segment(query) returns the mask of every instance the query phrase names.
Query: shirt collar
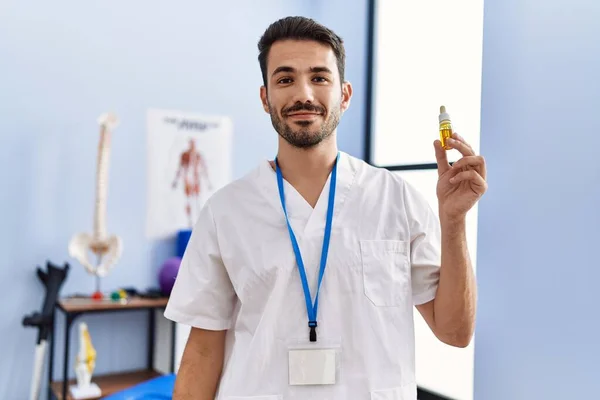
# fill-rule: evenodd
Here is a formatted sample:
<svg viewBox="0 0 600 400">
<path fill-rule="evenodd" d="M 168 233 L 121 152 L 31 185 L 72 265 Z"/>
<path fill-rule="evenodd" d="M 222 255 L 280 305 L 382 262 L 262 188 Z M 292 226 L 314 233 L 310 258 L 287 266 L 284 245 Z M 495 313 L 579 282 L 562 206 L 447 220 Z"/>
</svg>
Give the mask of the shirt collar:
<svg viewBox="0 0 600 400">
<path fill-rule="evenodd" d="M 328 197 L 330 185 L 331 174 L 330 174 L 317 203 L 314 209 L 302 198 L 288 182 L 284 180 L 284 190 L 288 215 L 290 219 L 295 218 L 307 220 L 306 230 L 321 229 L 324 227 L 328 203 Z M 348 195 L 355 180 L 356 174 L 356 169 L 347 153 L 340 151 L 340 156 L 338 161 L 337 182 L 334 209 L 334 226 L 336 218 L 342 209 Z M 260 166 L 259 177 L 262 190 L 268 201 L 281 215 L 283 221 L 285 221 L 278 190 L 276 173 L 268 160 L 263 160 Z"/>
</svg>

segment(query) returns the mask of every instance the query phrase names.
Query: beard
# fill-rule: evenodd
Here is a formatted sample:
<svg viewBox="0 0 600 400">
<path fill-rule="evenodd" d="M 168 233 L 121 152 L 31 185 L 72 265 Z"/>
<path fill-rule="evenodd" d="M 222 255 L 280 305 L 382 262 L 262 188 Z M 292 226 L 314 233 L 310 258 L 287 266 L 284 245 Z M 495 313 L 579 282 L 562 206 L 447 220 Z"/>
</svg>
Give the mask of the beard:
<svg viewBox="0 0 600 400">
<path fill-rule="evenodd" d="M 295 105 L 282 109 L 281 113 L 283 120 L 279 115 L 269 104 L 270 115 L 273 127 L 283 139 L 296 148 L 308 149 L 314 147 L 326 139 L 330 137 L 339 124 L 340 116 L 339 104 L 333 107 L 331 112 L 324 121 L 320 122 L 317 120 L 294 121 L 291 125 L 284 120 L 289 113 L 302 111 L 317 112 L 321 115 L 327 115 L 326 110 L 322 107 L 306 103 L 296 103 Z"/>
</svg>

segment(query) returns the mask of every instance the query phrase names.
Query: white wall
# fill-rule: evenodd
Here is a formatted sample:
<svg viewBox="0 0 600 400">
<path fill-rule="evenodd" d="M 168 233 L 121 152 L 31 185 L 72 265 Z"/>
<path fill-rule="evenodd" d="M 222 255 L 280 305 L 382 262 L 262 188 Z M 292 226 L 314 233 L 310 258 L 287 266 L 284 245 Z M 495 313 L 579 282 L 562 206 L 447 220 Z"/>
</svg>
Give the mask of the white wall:
<svg viewBox="0 0 600 400">
<path fill-rule="evenodd" d="M 600 167 L 598 163 L 598 120 L 600 105 L 600 2 L 593 0 L 487 0 L 485 6 L 481 152 L 486 155 L 489 168 L 489 192 L 479 206 L 478 271 L 480 294 L 475 359 L 475 400 L 520 400 L 539 399 L 552 400 L 598 398 L 600 391 L 598 360 L 600 356 L 598 304 L 600 221 Z"/>
</svg>

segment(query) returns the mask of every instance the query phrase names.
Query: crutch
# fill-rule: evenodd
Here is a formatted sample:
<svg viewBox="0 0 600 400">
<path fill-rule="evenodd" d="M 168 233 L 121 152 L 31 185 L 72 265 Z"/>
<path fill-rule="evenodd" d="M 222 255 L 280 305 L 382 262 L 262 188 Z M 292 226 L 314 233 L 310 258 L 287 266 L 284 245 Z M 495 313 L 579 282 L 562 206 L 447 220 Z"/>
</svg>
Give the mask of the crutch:
<svg viewBox="0 0 600 400">
<path fill-rule="evenodd" d="M 53 324 L 54 312 L 60 289 L 66 278 L 70 267 L 66 262 L 62 268 L 47 261 L 46 266 L 46 271 L 43 271 L 38 265 L 37 270 L 37 275 L 45 287 L 45 296 L 41 312 L 35 312 L 24 317 L 22 324 L 26 327 L 34 327 L 38 329 L 38 334 L 36 344 L 33 373 L 29 400 L 38 400 L 40 391 L 42 374 L 48 338 Z"/>
</svg>

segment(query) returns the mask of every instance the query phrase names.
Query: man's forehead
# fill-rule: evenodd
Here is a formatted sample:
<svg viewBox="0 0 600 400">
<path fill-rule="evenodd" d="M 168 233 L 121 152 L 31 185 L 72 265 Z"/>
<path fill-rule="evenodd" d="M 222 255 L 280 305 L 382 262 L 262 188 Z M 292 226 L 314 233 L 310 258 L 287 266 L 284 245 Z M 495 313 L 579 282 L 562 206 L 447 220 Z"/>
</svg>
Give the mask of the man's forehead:
<svg viewBox="0 0 600 400">
<path fill-rule="evenodd" d="M 319 42 L 306 40 L 286 40 L 275 42 L 272 46 L 269 53 L 268 68 L 271 71 L 283 65 L 298 68 L 308 69 L 318 65 L 333 67 L 336 65 L 336 59 L 333 50 L 330 46 Z"/>
</svg>

